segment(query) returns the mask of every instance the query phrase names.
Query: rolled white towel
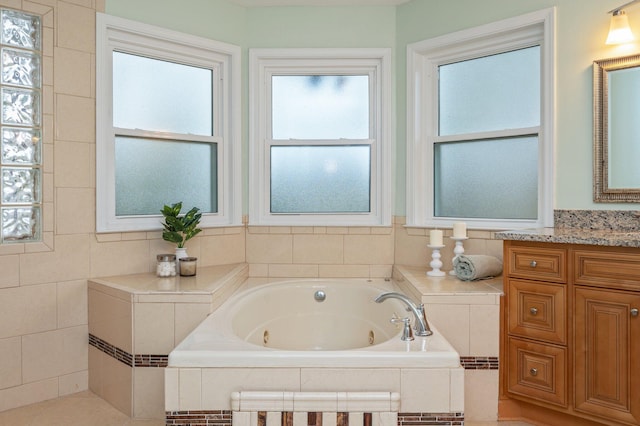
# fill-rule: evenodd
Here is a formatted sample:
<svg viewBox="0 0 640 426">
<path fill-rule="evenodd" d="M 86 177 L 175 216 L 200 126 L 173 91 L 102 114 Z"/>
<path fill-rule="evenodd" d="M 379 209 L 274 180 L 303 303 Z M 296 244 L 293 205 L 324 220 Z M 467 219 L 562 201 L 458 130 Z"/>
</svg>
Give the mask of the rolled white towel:
<svg viewBox="0 0 640 426">
<path fill-rule="evenodd" d="M 496 257 L 485 255 L 461 255 L 454 259 L 454 270 L 458 278 L 465 281 L 475 280 L 485 278 L 499 276 L 502 272 L 502 262 Z"/>
</svg>

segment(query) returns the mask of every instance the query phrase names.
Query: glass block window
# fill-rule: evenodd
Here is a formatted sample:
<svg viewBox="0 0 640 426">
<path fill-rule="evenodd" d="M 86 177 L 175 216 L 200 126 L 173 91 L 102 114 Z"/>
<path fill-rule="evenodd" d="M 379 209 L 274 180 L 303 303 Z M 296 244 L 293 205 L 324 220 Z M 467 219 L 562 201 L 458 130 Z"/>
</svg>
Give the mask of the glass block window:
<svg viewBox="0 0 640 426">
<path fill-rule="evenodd" d="M 0 9 L 0 97 L 2 101 L 0 119 L 0 182 L 1 194 L 0 203 L 2 230 L 0 242 L 4 243 L 41 241 L 42 151 L 41 72 L 41 24 L 39 16 L 6 9 Z"/>
</svg>

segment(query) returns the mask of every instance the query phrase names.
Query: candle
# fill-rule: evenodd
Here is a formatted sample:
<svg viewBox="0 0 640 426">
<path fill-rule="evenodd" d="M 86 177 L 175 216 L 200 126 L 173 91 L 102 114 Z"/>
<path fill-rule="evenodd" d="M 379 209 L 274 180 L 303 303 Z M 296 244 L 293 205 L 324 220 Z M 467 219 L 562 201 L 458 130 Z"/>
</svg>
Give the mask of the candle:
<svg viewBox="0 0 640 426">
<path fill-rule="evenodd" d="M 433 246 L 442 246 L 443 244 L 443 234 L 442 230 L 435 229 L 430 231 L 430 245 Z"/>
<path fill-rule="evenodd" d="M 462 222 L 458 222 L 453 224 L 453 237 L 456 238 L 465 238 L 467 237 L 466 228 L 466 223 Z"/>
</svg>

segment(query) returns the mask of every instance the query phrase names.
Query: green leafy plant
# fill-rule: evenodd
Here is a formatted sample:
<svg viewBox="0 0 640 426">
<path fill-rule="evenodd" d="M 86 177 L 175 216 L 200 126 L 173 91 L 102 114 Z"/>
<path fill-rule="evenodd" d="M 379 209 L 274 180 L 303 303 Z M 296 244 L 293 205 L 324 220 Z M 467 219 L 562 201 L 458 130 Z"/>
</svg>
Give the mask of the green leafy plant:
<svg viewBox="0 0 640 426">
<path fill-rule="evenodd" d="M 202 215 L 197 207 L 194 207 L 185 214 L 179 215 L 182 208 L 182 201 L 169 206 L 165 204 L 161 212 L 164 216 L 163 231 L 162 236 L 165 241 L 176 243 L 178 248 L 183 248 L 185 243 L 190 239 L 202 231 L 198 226 Z"/>
</svg>

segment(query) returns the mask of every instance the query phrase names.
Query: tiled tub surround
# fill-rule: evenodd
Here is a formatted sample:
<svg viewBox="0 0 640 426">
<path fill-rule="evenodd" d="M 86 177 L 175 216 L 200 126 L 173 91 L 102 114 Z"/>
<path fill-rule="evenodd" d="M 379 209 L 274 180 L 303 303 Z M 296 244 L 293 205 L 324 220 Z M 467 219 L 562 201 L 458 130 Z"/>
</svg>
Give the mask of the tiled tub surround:
<svg viewBox="0 0 640 426">
<path fill-rule="evenodd" d="M 417 299 L 430 301 L 427 308 L 433 326 L 448 325 L 453 332 L 458 347 L 464 350 L 463 364 L 466 369 L 418 368 L 368 367 L 363 363 L 358 368 L 308 367 L 264 367 L 248 368 L 234 367 L 222 368 L 170 367 L 165 370 L 167 419 L 176 419 L 191 413 L 203 421 L 208 416 L 229 410 L 231 392 L 242 390 L 306 392 L 322 392 L 339 390 L 350 391 L 393 391 L 402 394 L 401 418 L 413 424 L 460 424 L 464 419 L 483 420 L 497 418 L 498 380 L 498 328 L 501 279 L 488 280 L 477 283 L 465 283 L 453 277 L 427 278 L 424 268 L 395 267 L 394 278 L 399 280 L 403 291 Z M 468 403 L 473 417 L 462 415 Z M 462 394 L 463 380 L 472 392 Z M 471 350 L 481 351 L 470 355 Z"/>
<path fill-rule="evenodd" d="M 164 418 L 164 379 L 163 368 L 166 364 L 169 352 L 212 311 L 244 282 L 248 275 L 248 265 L 242 264 L 199 268 L 197 277 L 185 277 L 159 278 L 151 273 L 118 276 L 90 280 L 88 286 L 89 330 L 89 387 L 95 393 L 129 416 L 139 418 Z"/>
</svg>

